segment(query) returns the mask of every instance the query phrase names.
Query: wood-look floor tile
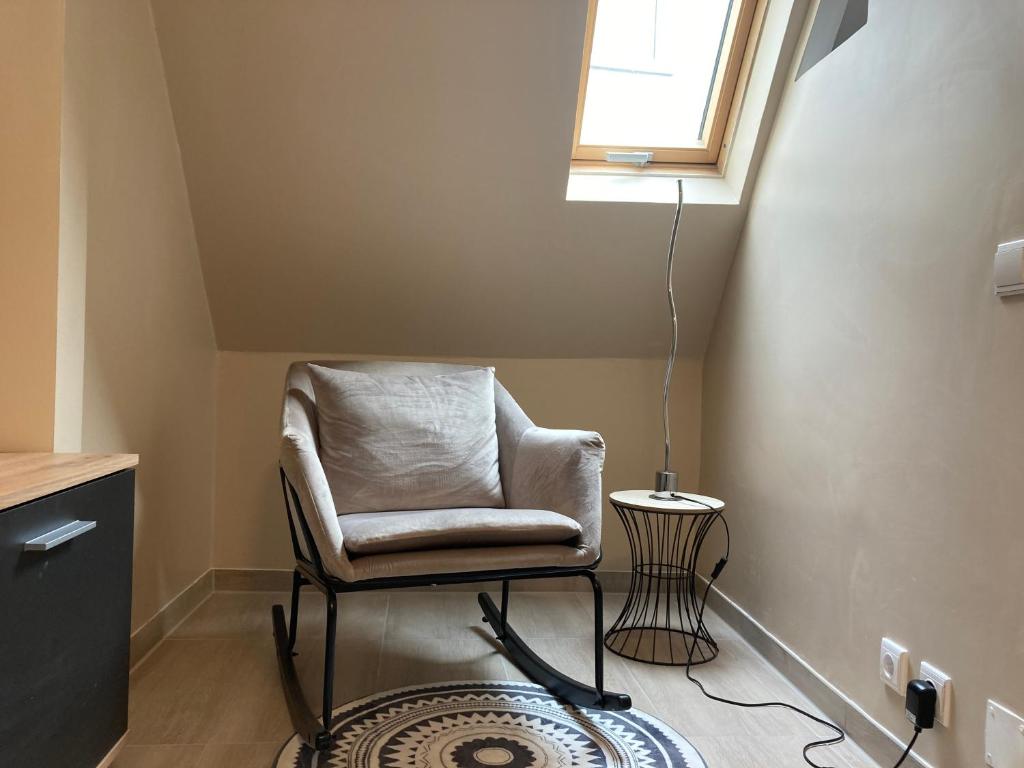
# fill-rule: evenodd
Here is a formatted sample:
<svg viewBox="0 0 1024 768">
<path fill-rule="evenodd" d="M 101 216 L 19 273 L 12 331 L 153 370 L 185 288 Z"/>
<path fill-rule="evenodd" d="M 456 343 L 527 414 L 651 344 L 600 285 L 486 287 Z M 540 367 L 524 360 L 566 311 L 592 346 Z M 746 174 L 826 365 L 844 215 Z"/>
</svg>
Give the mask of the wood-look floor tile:
<svg viewBox="0 0 1024 768">
<path fill-rule="evenodd" d="M 129 721 L 129 742 L 133 744 L 192 744 L 216 741 L 225 742 L 267 741 L 287 737 L 291 729 L 275 665 L 274 647 L 271 638 L 170 638 L 134 671 L 131 682 Z"/>
<path fill-rule="evenodd" d="M 386 631 L 388 638 L 421 638 L 450 639 L 459 643 L 472 628 L 482 626 L 482 614 L 475 592 L 400 591 L 389 594 Z"/>
<path fill-rule="evenodd" d="M 284 740 L 277 742 L 249 743 L 239 744 L 208 744 L 203 751 L 195 768 L 271 768 L 280 750 Z"/>
<path fill-rule="evenodd" d="M 594 629 L 593 596 L 589 593 L 516 592 L 514 584 L 510 598 L 509 621 L 519 635 L 525 639 L 593 638 Z M 497 594 L 494 601 L 500 605 Z"/>
<path fill-rule="evenodd" d="M 810 739 L 820 734 L 827 735 L 827 730 L 818 725 L 814 730 L 802 716 L 781 708 L 744 709 L 713 701 L 703 696 L 695 684 L 689 681 L 683 668 L 655 666 L 632 662 L 628 670 L 653 703 L 652 713 L 685 735 L 730 736 L 748 737 L 756 740 L 770 737 L 776 734 L 793 734 Z M 755 665 L 748 659 L 724 660 L 720 659 L 694 669 L 693 674 L 712 694 L 744 702 L 760 702 L 772 700 L 788 701 L 807 707 L 794 690 L 781 694 L 777 687 L 764 687 L 751 675 Z M 721 668 L 727 662 L 734 675 L 725 675 L 713 668 L 718 661 Z"/>
<path fill-rule="evenodd" d="M 277 601 L 287 605 L 287 593 L 216 593 L 131 674 L 130 741 L 114 768 L 212 768 L 223 765 L 266 768 L 291 730 L 280 686 L 271 634 L 270 606 Z M 335 690 L 337 704 L 392 688 L 465 679 L 524 679 L 507 659 L 484 623 L 474 592 L 401 592 L 340 595 Z M 646 665 L 606 653 L 606 687 L 631 694 L 637 707 L 665 721 L 695 743 L 714 768 L 803 766 L 800 753 L 803 743 L 825 733 L 794 713 L 780 709 L 742 710 L 707 700 L 686 677 L 684 668 Z M 529 593 L 512 591 L 511 624 L 542 657 L 571 676 L 588 683 L 593 676 L 592 605 L 590 593 Z M 720 658 L 693 671 L 711 692 L 742 700 L 780 699 L 811 709 L 809 702 L 728 626 L 709 612 L 708 623 L 721 648 Z M 324 609 L 320 593 L 304 591 L 295 665 L 310 702 L 319 702 L 323 659 Z M 847 743 L 819 755 L 839 768 L 878 768 L 855 744 Z M 606 599 L 605 624 L 610 626 L 623 602 L 622 596 L 611 594 Z"/>
<path fill-rule="evenodd" d="M 728 737 L 699 736 L 688 738 L 701 754 L 710 768 L 806 768 L 807 764 L 802 757 L 803 741 L 792 736 L 768 737 L 756 739 L 740 739 Z M 836 768 L 878 768 L 870 760 L 863 762 L 857 757 L 835 748 L 823 748 L 811 752 L 810 757 L 818 763 Z"/>
<path fill-rule="evenodd" d="M 272 636 L 271 608 L 275 603 L 284 606 L 286 619 L 289 615 L 290 594 L 271 592 L 224 592 L 213 594 L 176 629 L 172 636 L 177 638 L 200 637 Z M 383 592 L 368 592 L 338 595 L 338 635 L 353 630 L 360 632 L 382 631 L 387 610 L 388 594 Z M 307 586 L 301 591 L 300 604 L 299 636 L 323 637 L 326 613 L 324 597 L 317 591 Z"/>
<path fill-rule="evenodd" d="M 233 651 L 226 678 L 225 701 L 212 715 L 215 725 L 209 741 L 217 743 L 242 743 L 285 740 L 292 732 L 290 717 L 281 691 L 280 676 L 276 666 L 276 651 L 271 638 L 241 641 Z"/>
<path fill-rule="evenodd" d="M 384 631 L 369 628 L 363 633 L 354 628 L 343 633 L 339 632 L 336 645 L 334 685 L 334 702 L 336 706 L 377 692 L 377 676 Z M 318 712 L 322 695 L 324 650 L 324 641 L 318 633 L 314 636 L 299 636 L 296 645 L 295 668 L 308 701 L 315 704 L 314 711 Z M 278 698 L 283 697 L 278 683 Z M 276 675 L 276 657 L 273 661 Z"/>
<path fill-rule="evenodd" d="M 211 734 L 207 719 L 210 710 L 223 705 L 226 682 L 222 669 L 231 661 L 230 640 L 166 639 L 131 674 L 129 706 L 129 741 L 135 744 L 201 744 L 209 741 Z"/>
<path fill-rule="evenodd" d="M 123 748 L 114 762 L 111 768 L 198 768 L 201 755 L 204 750 L 204 745 L 156 745 L 142 746 L 128 745 Z"/>
<path fill-rule="evenodd" d="M 468 630 L 485 626 L 482 620 L 482 612 L 475 593 L 459 592 L 409 592 L 393 593 L 390 598 L 387 632 L 392 635 L 457 639 Z M 510 600 L 510 621 L 519 635 L 525 638 L 542 638 L 591 637 L 593 632 L 593 609 L 591 596 L 573 593 L 517 592 L 514 585 Z M 495 603 L 500 605 L 500 592 L 492 592 Z"/>
<path fill-rule="evenodd" d="M 474 680 L 501 680 L 507 677 L 501 654 L 488 641 L 486 636 L 467 630 L 458 641 L 453 639 L 419 638 L 388 634 L 385 639 L 377 677 L 376 690 L 381 691 L 413 685 L 451 681 Z"/>
</svg>

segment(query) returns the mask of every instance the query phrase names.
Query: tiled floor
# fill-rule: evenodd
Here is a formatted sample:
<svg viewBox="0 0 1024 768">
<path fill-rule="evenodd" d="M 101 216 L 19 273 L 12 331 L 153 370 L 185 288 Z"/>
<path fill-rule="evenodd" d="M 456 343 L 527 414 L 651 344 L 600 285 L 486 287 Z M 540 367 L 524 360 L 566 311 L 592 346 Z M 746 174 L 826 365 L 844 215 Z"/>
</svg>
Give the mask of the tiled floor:
<svg viewBox="0 0 1024 768">
<path fill-rule="evenodd" d="M 114 768 L 268 768 L 291 730 L 278 680 L 269 611 L 273 602 L 287 602 L 286 594 L 216 592 L 138 667 L 132 675 L 128 742 Z M 498 649 L 481 619 L 475 596 L 472 592 L 381 592 L 340 596 L 335 695 L 337 703 L 396 687 L 426 682 L 476 679 L 524 679 Z M 781 709 L 743 710 L 704 699 L 682 669 L 650 666 L 624 660 L 606 653 L 607 688 L 631 693 L 635 706 L 665 720 L 699 748 L 711 768 L 802 767 L 801 749 L 804 742 L 826 735 L 799 716 Z M 582 680 L 592 679 L 590 597 L 581 593 L 513 593 L 511 623 L 533 648 L 557 667 Z M 813 710 L 813 706 L 728 627 L 712 616 L 708 622 L 721 647 L 720 658 L 695 672 L 712 692 L 745 700 L 783 699 Z M 311 701 L 317 700 L 324 615 L 321 595 L 312 591 L 304 593 L 296 664 Z M 818 753 L 820 762 L 840 768 L 877 768 L 876 764 L 850 742 Z M 611 620 L 622 601 L 620 596 L 608 595 L 606 613 Z"/>
</svg>

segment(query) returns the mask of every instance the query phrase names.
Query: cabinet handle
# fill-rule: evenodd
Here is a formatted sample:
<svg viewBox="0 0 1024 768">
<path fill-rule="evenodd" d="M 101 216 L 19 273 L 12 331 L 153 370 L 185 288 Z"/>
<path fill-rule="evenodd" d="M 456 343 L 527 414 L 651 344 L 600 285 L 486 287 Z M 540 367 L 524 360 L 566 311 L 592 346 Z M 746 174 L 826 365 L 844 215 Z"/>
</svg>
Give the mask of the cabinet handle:
<svg viewBox="0 0 1024 768">
<path fill-rule="evenodd" d="M 48 551 L 97 527 L 97 521 L 74 521 L 27 541 L 24 545 L 24 551 Z"/>
</svg>

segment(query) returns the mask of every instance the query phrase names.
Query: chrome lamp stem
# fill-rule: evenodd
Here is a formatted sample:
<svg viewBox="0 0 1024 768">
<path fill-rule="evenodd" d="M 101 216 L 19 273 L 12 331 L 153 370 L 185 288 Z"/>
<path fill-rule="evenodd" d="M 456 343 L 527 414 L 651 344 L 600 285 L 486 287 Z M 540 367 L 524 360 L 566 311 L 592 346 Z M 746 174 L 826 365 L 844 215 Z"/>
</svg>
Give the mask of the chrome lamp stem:
<svg viewBox="0 0 1024 768">
<path fill-rule="evenodd" d="M 662 413 L 664 440 L 664 470 L 656 472 L 655 495 L 665 498 L 671 498 L 673 492 L 678 490 L 678 474 L 670 470 L 671 460 L 671 437 L 669 413 L 669 402 L 672 376 L 677 352 L 678 336 L 678 323 L 673 288 L 673 269 L 678 230 L 683 206 L 683 179 L 677 179 L 678 198 L 671 233 L 667 259 L 666 282 L 666 289 L 672 328 L 671 345 L 666 367 L 663 391 L 663 404 Z"/>
</svg>

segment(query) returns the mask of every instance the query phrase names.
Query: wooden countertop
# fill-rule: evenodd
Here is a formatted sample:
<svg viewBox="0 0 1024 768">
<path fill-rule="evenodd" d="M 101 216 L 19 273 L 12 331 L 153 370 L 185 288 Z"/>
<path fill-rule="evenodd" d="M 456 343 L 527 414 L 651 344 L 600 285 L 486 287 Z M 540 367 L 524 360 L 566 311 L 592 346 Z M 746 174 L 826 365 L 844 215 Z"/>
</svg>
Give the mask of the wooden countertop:
<svg viewBox="0 0 1024 768">
<path fill-rule="evenodd" d="M 136 467 L 140 461 L 137 454 L 24 453 L 0 453 L 0 510 L 40 498 L 122 470 Z"/>
</svg>

